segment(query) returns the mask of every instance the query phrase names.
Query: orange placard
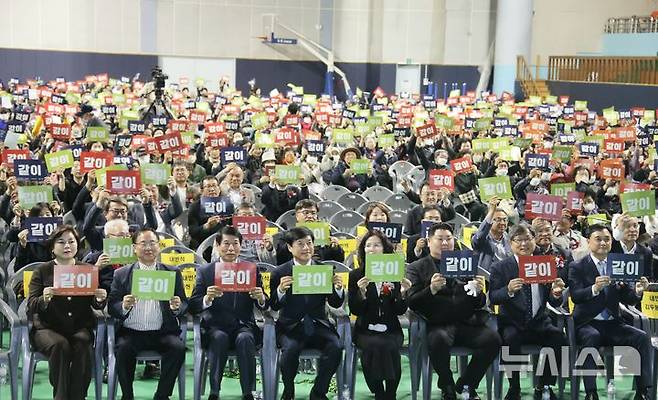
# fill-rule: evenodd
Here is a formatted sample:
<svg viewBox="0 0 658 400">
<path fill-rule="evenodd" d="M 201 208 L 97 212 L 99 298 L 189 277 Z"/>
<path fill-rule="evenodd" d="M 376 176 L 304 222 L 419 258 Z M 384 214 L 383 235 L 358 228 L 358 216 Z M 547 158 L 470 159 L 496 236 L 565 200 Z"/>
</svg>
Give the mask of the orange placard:
<svg viewBox="0 0 658 400">
<path fill-rule="evenodd" d="M 55 265 L 53 275 L 53 286 L 57 295 L 66 296 L 89 296 L 94 295 L 95 291 L 98 287 L 98 267 L 81 265 L 67 266 L 63 266 Z"/>
<path fill-rule="evenodd" d="M 617 180 L 621 181 L 624 176 L 624 167 L 623 163 L 621 159 L 615 158 L 617 159 L 609 159 L 601 161 L 599 168 L 599 177 L 603 179 L 610 179 Z"/>
</svg>

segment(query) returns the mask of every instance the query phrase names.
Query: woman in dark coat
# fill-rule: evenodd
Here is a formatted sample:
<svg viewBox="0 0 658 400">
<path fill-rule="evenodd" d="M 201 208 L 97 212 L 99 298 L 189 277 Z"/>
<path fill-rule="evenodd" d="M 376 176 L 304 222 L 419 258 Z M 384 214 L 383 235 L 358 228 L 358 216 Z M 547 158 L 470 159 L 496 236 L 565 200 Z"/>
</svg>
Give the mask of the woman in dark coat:
<svg viewBox="0 0 658 400">
<path fill-rule="evenodd" d="M 80 240 L 74 228 L 64 225 L 54 232 L 49 239 L 49 247 L 54 259 L 40 265 L 34 270 L 29 287 L 28 308 L 29 317 L 32 322 L 32 328 L 30 335 L 31 342 L 35 350 L 47 356 L 49 364 L 49 379 L 53 389 L 53 399 L 58 400 L 82 400 L 86 398 L 91 378 L 92 362 L 91 355 L 96 319 L 93 309 L 102 310 L 106 304 L 107 292 L 103 289 L 96 289 L 93 296 L 63 296 L 57 294 L 58 289 L 53 288 L 54 271 L 57 266 L 87 265 L 77 262 L 75 258 L 79 248 Z"/>
<path fill-rule="evenodd" d="M 406 277 L 402 282 L 370 282 L 365 276 L 365 262 L 366 254 L 392 254 L 394 250 L 393 246 L 383 234 L 378 231 L 368 231 L 359 244 L 357 251 L 360 267 L 350 272 L 348 295 L 349 305 L 351 313 L 357 316 L 354 331 L 354 342 L 361 352 L 361 360 L 364 377 L 369 388 L 375 395 L 376 400 L 391 400 L 396 398 L 396 393 L 401 374 L 401 360 L 400 351 L 403 341 L 403 334 L 398 317 L 407 311 L 406 292 L 412 284 Z"/>
</svg>

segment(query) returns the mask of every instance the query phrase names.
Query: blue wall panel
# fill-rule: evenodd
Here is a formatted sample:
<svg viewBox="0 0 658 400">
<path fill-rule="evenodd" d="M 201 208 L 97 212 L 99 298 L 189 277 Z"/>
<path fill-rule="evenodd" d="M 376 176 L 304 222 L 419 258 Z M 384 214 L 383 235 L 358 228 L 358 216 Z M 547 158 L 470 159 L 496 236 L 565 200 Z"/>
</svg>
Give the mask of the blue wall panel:
<svg viewBox="0 0 658 400">
<path fill-rule="evenodd" d="M 658 86 L 615 84 L 591 83 L 570 82 L 548 81 L 551 94 L 558 96 L 562 95 L 566 95 L 570 96 L 570 101 L 579 100 L 587 100 L 589 109 L 601 112 L 603 108 L 614 106 L 619 109 L 628 109 L 635 106 L 650 108 L 658 108 Z"/>
<path fill-rule="evenodd" d="M 5 82 L 13 77 L 23 80 L 39 76 L 45 80 L 51 80 L 61 76 L 68 80 L 80 80 L 86 75 L 108 72 L 111 77 L 127 76 L 131 77 L 137 73 L 141 74 L 142 80 L 150 80 L 150 69 L 158 63 L 158 57 L 149 55 L 128 55 L 74 52 L 14 49 L 0 48 L 0 78 Z"/>
</svg>

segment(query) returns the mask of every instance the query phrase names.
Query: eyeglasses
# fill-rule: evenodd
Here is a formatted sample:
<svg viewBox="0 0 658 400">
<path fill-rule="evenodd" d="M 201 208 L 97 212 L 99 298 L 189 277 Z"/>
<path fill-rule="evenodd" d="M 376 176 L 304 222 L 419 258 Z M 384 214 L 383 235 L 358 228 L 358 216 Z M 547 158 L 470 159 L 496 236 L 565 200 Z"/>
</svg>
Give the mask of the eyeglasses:
<svg viewBox="0 0 658 400">
<path fill-rule="evenodd" d="M 530 243 L 535 240 L 534 239 L 533 237 L 527 237 L 523 238 L 519 237 L 515 237 L 512 241 L 519 244 Z"/>
<path fill-rule="evenodd" d="M 121 232 L 123 233 L 110 233 L 106 235 L 107 237 L 116 238 L 125 238 L 130 237 L 130 234 L 126 232 Z"/>
<path fill-rule="evenodd" d="M 114 209 L 109 209 L 109 211 L 115 214 L 123 214 L 127 215 L 128 212 L 127 209 L 120 209 L 112 208 Z"/>
<path fill-rule="evenodd" d="M 135 244 L 137 245 L 146 248 L 154 248 L 158 246 L 159 246 L 159 242 L 155 241 L 147 241 L 143 242 L 139 242 Z"/>
</svg>

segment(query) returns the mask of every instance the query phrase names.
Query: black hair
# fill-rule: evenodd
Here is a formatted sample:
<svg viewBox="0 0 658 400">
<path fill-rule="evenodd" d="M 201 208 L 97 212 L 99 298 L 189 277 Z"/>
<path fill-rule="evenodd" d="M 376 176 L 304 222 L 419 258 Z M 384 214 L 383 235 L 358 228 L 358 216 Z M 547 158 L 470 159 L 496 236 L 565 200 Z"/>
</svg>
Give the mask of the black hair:
<svg viewBox="0 0 658 400">
<path fill-rule="evenodd" d="M 427 212 L 432 211 L 438 211 L 440 214 L 440 210 L 438 206 L 436 205 L 431 205 L 423 207 L 422 212 L 423 210 L 422 216 L 423 214 L 423 218 Z"/>
<path fill-rule="evenodd" d="M 221 229 L 218 232 L 215 238 L 215 243 L 220 244 L 223 239 L 224 236 L 234 236 L 238 238 L 240 244 L 242 244 L 242 240 L 243 240 L 242 236 L 239 230 L 236 228 L 232 226 L 226 226 Z"/>
<path fill-rule="evenodd" d="M 42 202 L 35 204 L 28 212 L 28 217 L 32 218 L 35 217 L 40 217 L 43 210 L 46 209 L 50 210 L 53 215 L 54 213 L 49 204 Z"/>
<path fill-rule="evenodd" d="M 428 230 L 428 237 L 430 237 L 434 235 L 437 230 L 446 230 L 450 232 L 452 234 L 454 233 L 453 230 L 452 226 L 444 222 L 439 222 L 430 226 Z"/>
<path fill-rule="evenodd" d="M 378 237 L 381 241 L 383 248 L 383 254 L 392 254 L 394 251 L 394 246 L 389 240 L 381 231 L 377 230 L 368 230 L 359 243 L 357 250 L 357 256 L 360 267 L 365 267 L 365 246 L 366 242 L 369 238 L 374 236 Z"/>
<path fill-rule="evenodd" d="M 607 231 L 610 235 L 612 238 L 612 231 L 610 227 L 606 225 L 598 223 L 599 224 L 594 224 L 590 226 L 589 227 L 587 231 L 587 238 L 589 239 L 593 233 L 605 231 Z"/>
<path fill-rule="evenodd" d="M 305 227 L 295 227 L 288 230 L 284 235 L 283 239 L 286 244 L 291 245 L 296 241 L 304 238 L 310 236 L 312 240 L 314 240 L 314 236 L 312 231 Z"/>
<path fill-rule="evenodd" d="M 525 224 L 514 225 L 510 230 L 509 237 L 510 241 L 511 240 L 515 239 L 516 237 L 524 235 L 528 235 L 534 238 L 535 236 L 533 228 Z"/>
<path fill-rule="evenodd" d="M 155 229 L 150 228 L 146 227 L 138 230 L 133 233 L 131 238 L 133 244 L 136 244 L 138 237 L 142 234 L 147 232 L 151 232 L 159 238 L 158 234 Z"/>
<path fill-rule="evenodd" d="M 62 236 L 69 231 L 73 235 L 76 241 L 77 246 L 76 247 L 79 251 L 80 247 L 80 237 L 76 230 L 73 226 L 69 225 L 61 225 L 51 234 L 48 240 L 47 244 L 50 251 L 52 253 L 56 241 Z"/>
<path fill-rule="evenodd" d="M 303 199 L 299 201 L 298 201 L 295 206 L 295 211 L 298 211 L 302 209 L 309 208 L 313 208 L 317 211 L 320 211 L 319 210 L 317 203 L 313 200 L 307 199 Z"/>
</svg>

